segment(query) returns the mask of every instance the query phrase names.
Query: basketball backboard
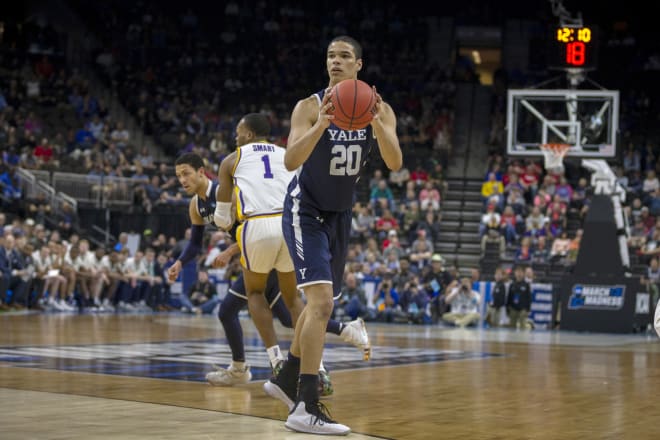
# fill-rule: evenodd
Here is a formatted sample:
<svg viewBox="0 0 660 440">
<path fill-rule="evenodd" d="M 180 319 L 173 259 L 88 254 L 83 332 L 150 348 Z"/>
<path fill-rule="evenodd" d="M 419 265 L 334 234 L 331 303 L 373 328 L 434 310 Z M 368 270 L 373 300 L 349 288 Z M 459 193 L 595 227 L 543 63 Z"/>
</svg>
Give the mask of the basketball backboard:
<svg viewBox="0 0 660 440">
<path fill-rule="evenodd" d="M 616 155 L 616 139 L 618 131 L 619 107 L 619 92 L 610 90 L 536 89 L 510 89 L 508 93 L 507 108 L 507 154 L 515 156 L 544 156 L 540 145 L 549 143 L 566 144 L 572 146 L 566 155 L 572 157 L 612 158 Z"/>
</svg>

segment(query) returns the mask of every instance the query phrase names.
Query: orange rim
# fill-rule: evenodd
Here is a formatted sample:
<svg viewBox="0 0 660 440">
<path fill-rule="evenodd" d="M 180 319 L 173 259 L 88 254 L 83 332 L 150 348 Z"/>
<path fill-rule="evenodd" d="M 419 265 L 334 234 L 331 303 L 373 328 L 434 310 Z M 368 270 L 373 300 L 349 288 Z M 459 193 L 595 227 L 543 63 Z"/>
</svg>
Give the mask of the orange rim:
<svg viewBox="0 0 660 440">
<path fill-rule="evenodd" d="M 569 147 L 570 149 L 570 144 L 558 143 L 549 143 L 545 144 L 541 144 L 539 148 L 543 151 L 550 150 L 554 152 L 555 154 L 559 154 L 561 155 L 568 151 Z"/>
</svg>

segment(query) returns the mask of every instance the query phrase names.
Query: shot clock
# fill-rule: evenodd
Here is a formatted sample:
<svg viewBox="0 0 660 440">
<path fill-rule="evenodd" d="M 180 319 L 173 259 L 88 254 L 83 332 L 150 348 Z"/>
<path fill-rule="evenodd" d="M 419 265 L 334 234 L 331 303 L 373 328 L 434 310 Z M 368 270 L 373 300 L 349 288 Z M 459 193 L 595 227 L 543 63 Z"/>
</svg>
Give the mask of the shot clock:
<svg viewBox="0 0 660 440">
<path fill-rule="evenodd" d="M 569 68 L 576 69 L 592 69 L 596 67 L 597 59 L 597 49 L 598 43 L 596 30 L 594 28 L 585 26 L 578 27 L 572 26 L 560 26 L 551 28 L 550 36 L 549 67 L 554 68 L 565 69 Z"/>
</svg>

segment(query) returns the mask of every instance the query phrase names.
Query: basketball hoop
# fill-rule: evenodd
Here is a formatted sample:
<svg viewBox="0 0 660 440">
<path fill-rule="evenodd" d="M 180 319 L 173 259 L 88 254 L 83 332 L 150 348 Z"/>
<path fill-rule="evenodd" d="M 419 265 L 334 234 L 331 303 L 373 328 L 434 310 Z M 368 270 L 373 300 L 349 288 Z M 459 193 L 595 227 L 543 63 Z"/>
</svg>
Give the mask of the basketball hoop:
<svg viewBox="0 0 660 440">
<path fill-rule="evenodd" d="M 541 144 L 540 148 L 544 156 L 544 166 L 546 170 L 551 171 L 562 172 L 564 169 L 563 160 L 570 148 L 570 144 L 554 143 L 548 143 L 546 144 Z"/>
</svg>

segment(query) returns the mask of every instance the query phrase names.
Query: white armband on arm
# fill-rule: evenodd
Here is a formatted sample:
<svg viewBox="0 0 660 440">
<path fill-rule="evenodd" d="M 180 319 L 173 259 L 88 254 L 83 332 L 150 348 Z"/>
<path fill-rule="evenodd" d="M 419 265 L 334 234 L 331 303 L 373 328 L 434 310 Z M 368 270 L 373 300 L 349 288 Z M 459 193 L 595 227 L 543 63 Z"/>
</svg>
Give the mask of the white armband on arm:
<svg viewBox="0 0 660 440">
<path fill-rule="evenodd" d="M 233 225 L 234 221 L 231 210 L 232 206 L 232 202 L 221 202 L 217 201 L 216 204 L 216 208 L 214 214 L 214 223 L 219 227 L 225 230 L 229 228 Z"/>
</svg>

